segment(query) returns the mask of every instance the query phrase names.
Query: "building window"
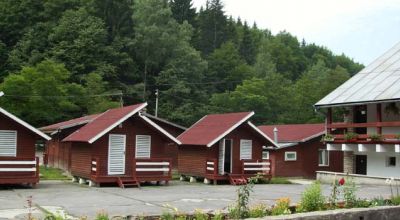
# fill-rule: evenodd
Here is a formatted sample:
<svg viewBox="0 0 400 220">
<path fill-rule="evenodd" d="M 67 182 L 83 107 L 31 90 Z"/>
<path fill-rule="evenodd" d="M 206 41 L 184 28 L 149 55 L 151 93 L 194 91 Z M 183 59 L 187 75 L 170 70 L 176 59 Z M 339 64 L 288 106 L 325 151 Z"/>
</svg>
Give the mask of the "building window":
<svg viewBox="0 0 400 220">
<path fill-rule="evenodd" d="M 325 149 L 320 149 L 319 152 L 319 166 L 329 166 L 329 151 L 328 151 Z"/>
<path fill-rule="evenodd" d="M 297 159 L 297 152 L 285 152 L 285 161 L 296 161 Z"/>
<path fill-rule="evenodd" d="M 396 157 L 387 157 L 386 162 L 386 166 L 389 167 L 395 167 L 396 165 Z"/>
<path fill-rule="evenodd" d="M 136 135 L 136 153 L 135 157 L 138 158 L 150 158 L 151 152 L 151 136 L 147 135 Z"/>
<path fill-rule="evenodd" d="M 8 157 L 6 156 L 12 157 L 16 157 L 17 151 L 17 131 L 7 130 L 0 130 L 0 156 L 3 156 Z"/>
<path fill-rule="evenodd" d="M 269 151 L 263 151 L 262 154 L 262 159 L 269 159 Z"/>
<path fill-rule="evenodd" d="M 240 160 L 245 159 L 252 159 L 252 140 L 248 140 L 242 139 L 240 141 Z"/>
</svg>

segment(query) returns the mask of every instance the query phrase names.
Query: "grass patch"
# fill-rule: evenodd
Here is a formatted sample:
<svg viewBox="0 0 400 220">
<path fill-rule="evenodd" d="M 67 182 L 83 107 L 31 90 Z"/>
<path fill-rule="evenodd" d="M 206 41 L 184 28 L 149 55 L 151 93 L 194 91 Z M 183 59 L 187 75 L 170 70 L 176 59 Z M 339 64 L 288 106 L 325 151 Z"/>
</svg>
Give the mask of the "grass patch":
<svg viewBox="0 0 400 220">
<path fill-rule="evenodd" d="M 274 177 L 270 180 L 269 184 L 292 184 L 288 179 L 281 177 Z"/>
<path fill-rule="evenodd" d="M 45 180 L 68 180 L 69 178 L 67 176 L 63 175 L 63 170 L 55 168 L 49 167 L 40 166 L 40 175 L 41 173 L 40 179 Z"/>
</svg>

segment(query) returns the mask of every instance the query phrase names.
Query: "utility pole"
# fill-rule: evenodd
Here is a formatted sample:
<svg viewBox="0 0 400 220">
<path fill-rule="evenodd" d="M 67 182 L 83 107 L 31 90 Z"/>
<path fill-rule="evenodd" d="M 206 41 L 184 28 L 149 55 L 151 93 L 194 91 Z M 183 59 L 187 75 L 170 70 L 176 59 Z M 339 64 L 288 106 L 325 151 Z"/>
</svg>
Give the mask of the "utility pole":
<svg viewBox="0 0 400 220">
<path fill-rule="evenodd" d="M 157 88 L 155 93 L 156 97 L 156 101 L 155 114 L 156 118 L 158 115 L 158 101 L 159 91 Z"/>
</svg>

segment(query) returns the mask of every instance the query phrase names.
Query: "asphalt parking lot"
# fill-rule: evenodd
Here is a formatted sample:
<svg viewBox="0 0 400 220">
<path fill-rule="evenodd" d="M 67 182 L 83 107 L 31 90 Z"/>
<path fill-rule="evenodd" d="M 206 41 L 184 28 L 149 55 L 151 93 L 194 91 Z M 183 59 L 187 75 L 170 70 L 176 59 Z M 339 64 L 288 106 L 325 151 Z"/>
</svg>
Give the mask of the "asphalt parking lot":
<svg viewBox="0 0 400 220">
<path fill-rule="evenodd" d="M 90 219 L 94 217 L 97 213 L 103 210 L 111 216 L 120 215 L 124 216 L 131 215 L 144 215 L 159 214 L 173 207 L 184 212 L 190 212 L 196 209 L 201 209 L 205 211 L 214 210 L 222 210 L 226 208 L 235 201 L 237 187 L 229 185 L 207 185 L 200 183 L 191 183 L 175 181 L 168 186 L 145 186 L 140 188 L 133 188 L 123 189 L 116 187 L 107 187 L 95 188 L 68 182 L 54 181 L 42 181 L 35 189 L 27 188 L 0 188 L 0 219 L 25 219 L 27 211 L 27 198 L 31 195 L 34 207 L 31 212 L 37 216 L 44 216 L 43 209 L 53 212 L 58 209 L 63 210 L 74 217 L 86 216 Z M 273 204 L 276 199 L 283 197 L 289 197 L 293 203 L 299 201 L 302 191 L 308 186 L 299 184 L 279 185 L 262 184 L 264 185 L 256 185 L 251 196 L 251 203 L 257 203 L 262 202 L 268 204 Z M 358 196 L 362 198 L 371 198 L 381 196 L 386 197 L 390 197 L 390 190 L 389 186 L 376 186 L 367 185 L 358 187 Z M 323 185 L 323 190 L 325 195 L 329 195 L 330 189 L 330 185 Z"/>
</svg>

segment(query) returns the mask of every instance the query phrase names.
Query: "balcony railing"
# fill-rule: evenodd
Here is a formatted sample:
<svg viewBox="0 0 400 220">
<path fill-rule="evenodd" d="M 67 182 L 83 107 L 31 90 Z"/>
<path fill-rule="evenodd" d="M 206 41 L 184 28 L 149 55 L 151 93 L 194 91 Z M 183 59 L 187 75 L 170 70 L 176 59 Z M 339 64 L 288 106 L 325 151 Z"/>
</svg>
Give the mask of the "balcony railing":
<svg viewBox="0 0 400 220">
<path fill-rule="evenodd" d="M 242 160 L 242 175 L 244 176 L 255 175 L 259 174 L 265 176 L 270 176 L 271 174 L 271 161 L 267 159 L 263 160 Z"/>
</svg>

